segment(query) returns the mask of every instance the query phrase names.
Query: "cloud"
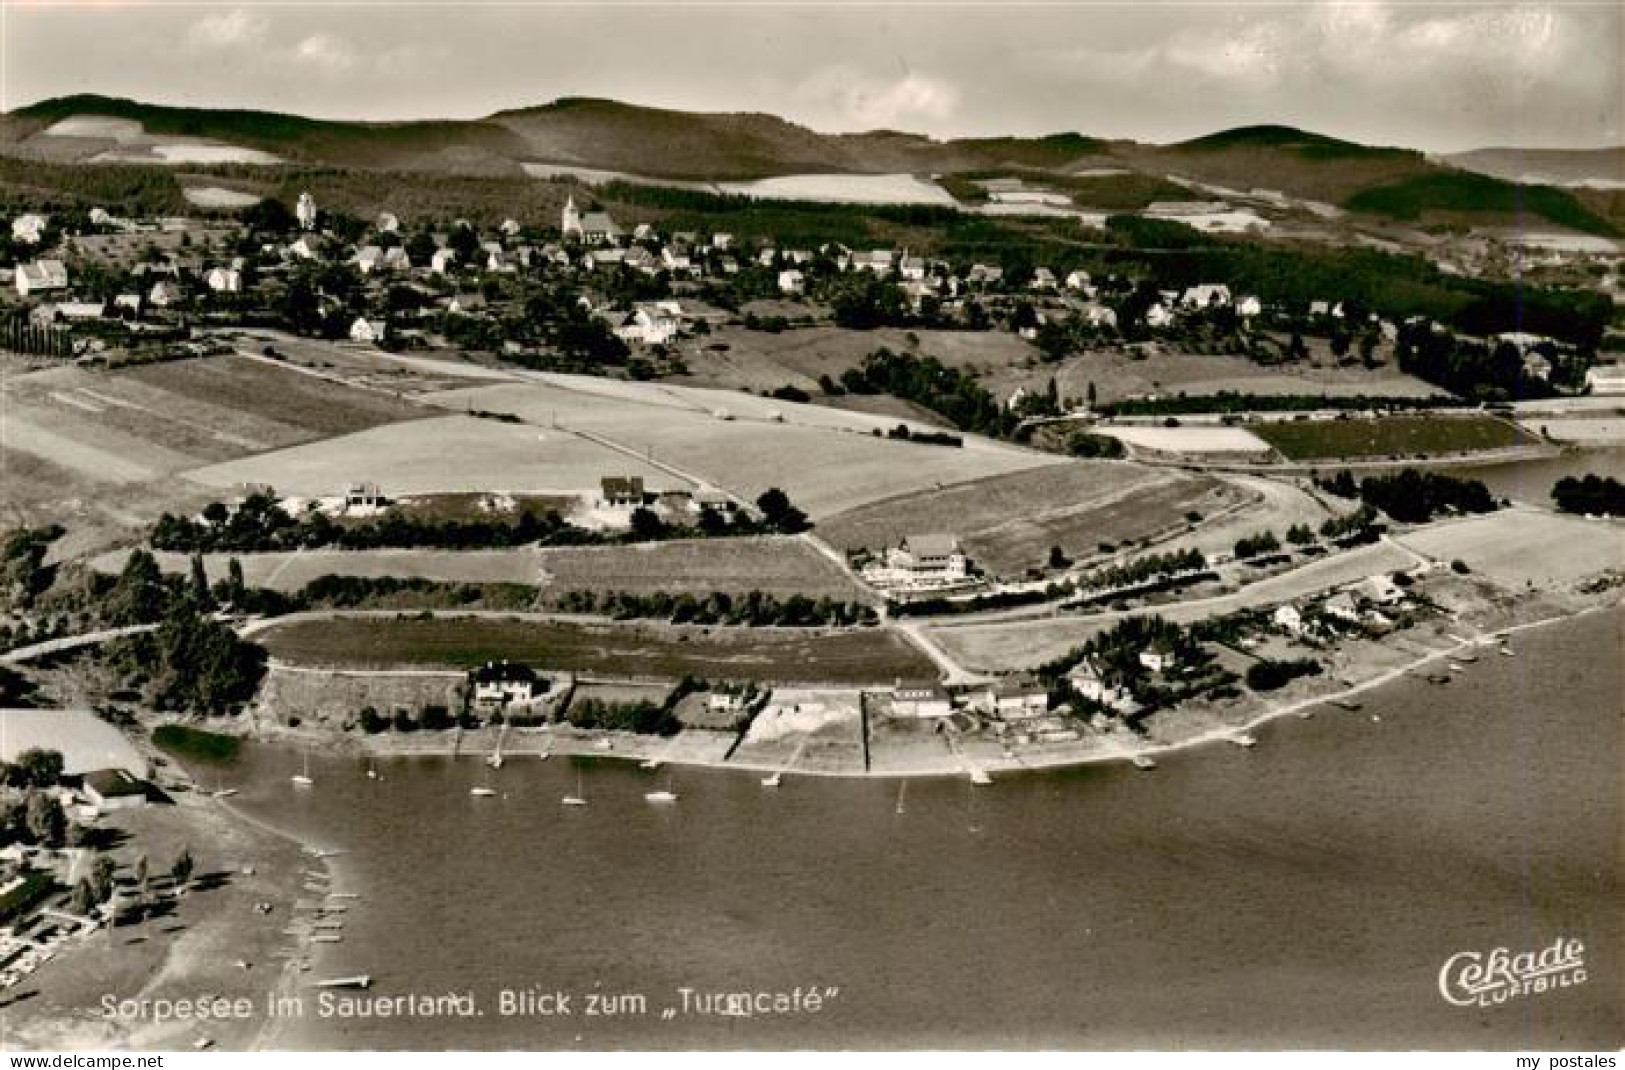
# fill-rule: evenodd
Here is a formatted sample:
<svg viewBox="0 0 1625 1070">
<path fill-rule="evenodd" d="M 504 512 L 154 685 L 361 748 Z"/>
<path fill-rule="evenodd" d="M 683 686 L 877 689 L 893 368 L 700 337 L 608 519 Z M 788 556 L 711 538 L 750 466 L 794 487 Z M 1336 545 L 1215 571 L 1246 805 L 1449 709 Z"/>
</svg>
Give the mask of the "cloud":
<svg viewBox="0 0 1625 1070">
<path fill-rule="evenodd" d="M 344 71 L 354 66 L 357 60 L 357 53 L 344 39 L 330 33 L 322 32 L 306 36 L 294 46 L 292 53 L 294 59 L 303 64 L 333 72 Z"/>
<path fill-rule="evenodd" d="M 224 50 L 245 47 L 259 43 L 266 36 L 267 24 L 263 16 L 238 8 L 204 16 L 189 27 L 186 38 L 188 46 L 194 50 Z"/>
<path fill-rule="evenodd" d="M 943 80 L 912 73 L 890 80 L 861 73 L 844 66 L 822 71 L 801 83 L 793 93 L 818 115 L 817 123 L 828 128 L 904 128 L 938 124 L 952 117 L 959 106 L 959 92 Z"/>
</svg>

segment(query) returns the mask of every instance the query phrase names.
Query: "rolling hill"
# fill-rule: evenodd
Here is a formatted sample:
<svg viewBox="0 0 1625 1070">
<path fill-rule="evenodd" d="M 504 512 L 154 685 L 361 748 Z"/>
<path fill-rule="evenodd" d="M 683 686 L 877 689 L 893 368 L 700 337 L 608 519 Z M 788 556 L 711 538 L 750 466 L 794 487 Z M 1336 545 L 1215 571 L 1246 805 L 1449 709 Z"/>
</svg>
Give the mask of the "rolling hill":
<svg viewBox="0 0 1625 1070">
<path fill-rule="evenodd" d="M 672 179 L 745 180 L 779 175 L 828 172 L 1019 176 L 1088 197 L 1092 186 L 1111 186 L 1108 208 L 1132 209 L 1148 198 L 1177 199 L 1168 179 L 1242 192 L 1264 189 L 1400 221 L 1498 224 L 1533 216 L 1553 225 L 1593 234 L 1619 233 L 1618 198 L 1575 194 L 1551 186 L 1520 186 L 1431 159 L 1412 149 L 1369 146 L 1277 124 L 1241 127 L 1170 145 L 1102 140 L 1071 132 L 1040 137 L 992 137 L 940 140 L 904 131 L 825 134 L 764 113 L 695 113 L 582 97 L 563 98 L 541 106 L 502 111 L 480 119 L 375 123 L 316 119 L 266 111 L 172 107 L 102 96 L 84 95 L 43 100 L 0 117 L 0 154 L 59 163 L 83 163 L 122 145 L 120 162 L 163 162 L 139 156 L 168 138 L 270 153 L 282 162 L 349 169 L 410 171 L 469 176 L 520 176 L 523 163 L 533 161 Z M 53 124 L 89 116 L 136 124 L 134 141 L 51 134 Z M 1479 168 L 1498 166 L 1505 149 L 1474 157 Z M 1521 162 L 1537 156 L 1555 168 L 1571 154 L 1519 154 Z M 1104 181 L 1102 171 L 1127 173 Z M 1586 168 L 1608 163 L 1587 158 Z"/>
<path fill-rule="evenodd" d="M 1625 145 L 1605 148 L 1582 150 L 1526 149 L 1500 147 L 1480 149 L 1448 156 L 1445 160 L 1456 167 L 1508 181 L 1565 186 L 1625 187 Z"/>
</svg>

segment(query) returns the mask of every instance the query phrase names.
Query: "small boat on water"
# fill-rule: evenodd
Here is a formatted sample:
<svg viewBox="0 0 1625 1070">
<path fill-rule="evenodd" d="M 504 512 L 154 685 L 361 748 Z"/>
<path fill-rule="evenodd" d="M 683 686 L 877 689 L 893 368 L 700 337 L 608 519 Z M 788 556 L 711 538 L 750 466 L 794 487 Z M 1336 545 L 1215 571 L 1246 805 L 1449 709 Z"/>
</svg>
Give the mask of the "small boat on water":
<svg viewBox="0 0 1625 1070">
<path fill-rule="evenodd" d="M 779 787 L 782 782 L 782 772 L 774 772 L 773 774 L 762 778 L 760 782 L 763 787 L 775 788 Z"/>
<path fill-rule="evenodd" d="M 678 795 L 670 790 L 664 789 L 646 793 L 644 797 L 646 801 L 653 803 L 664 804 L 675 803 L 678 799 Z"/>
<path fill-rule="evenodd" d="M 1451 678 L 1448 673 L 1435 673 L 1427 675 L 1426 679 L 1430 683 L 1437 685 L 1449 684 Z"/>
<path fill-rule="evenodd" d="M 1245 732 L 1240 732 L 1229 737 L 1229 741 L 1238 746 L 1244 748 L 1251 748 L 1257 745 L 1257 738 L 1250 734 Z"/>
<path fill-rule="evenodd" d="M 972 783 L 976 785 L 988 785 L 992 783 L 991 777 L 983 770 L 979 768 L 972 768 L 969 775 Z"/>
<path fill-rule="evenodd" d="M 1131 760 L 1133 765 L 1138 769 L 1144 771 L 1154 770 L 1158 765 L 1150 756 L 1142 754 L 1138 754 L 1133 756 Z"/>
<path fill-rule="evenodd" d="M 1478 657 L 1475 653 L 1469 652 L 1462 652 L 1454 655 L 1454 660 L 1468 664 L 1477 663 Z"/>
<path fill-rule="evenodd" d="M 365 989 L 369 988 L 372 982 L 370 975 L 354 975 L 354 976 L 325 979 L 314 982 L 314 987 L 324 989 L 331 989 L 354 988 Z"/>
<path fill-rule="evenodd" d="M 219 799 L 229 798 L 238 794 L 238 789 L 234 788 L 222 788 L 212 792 L 212 797 Z"/>
<path fill-rule="evenodd" d="M 1498 651 L 1502 656 L 1509 657 L 1516 657 L 1515 653 L 1509 645 L 1502 645 Z"/>
<path fill-rule="evenodd" d="M 647 770 L 653 770 L 658 769 L 661 765 L 661 761 L 656 758 L 650 758 L 640 762 L 640 768 Z"/>
<path fill-rule="evenodd" d="M 497 793 L 495 790 L 487 787 L 475 787 L 470 789 L 470 795 L 477 797 L 494 797 Z"/>
<path fill-rule="evenodd" d="M 1349 699 L 1332 699 L 1329 703 L 1338 708 L 1349 711 L 1359 711 L 1362 707 L 1361 703 L 1357 701 Z"/>
<path fill-rule="evenodd" d="M 340 943 L 343 939 L 342 935 L 335 933 L 321 933 L 311 937 L 312 942 L 331 943 Z"/>
<path fill-rule="evenodd" d="M 291 776 L 291 782 L 296 786 L 304 787 L 313 785 L 314 781 L 309 774 L 309 756 L 307 751 L 304 756 L 304 761 L 303 772 Z"/>
</svg>

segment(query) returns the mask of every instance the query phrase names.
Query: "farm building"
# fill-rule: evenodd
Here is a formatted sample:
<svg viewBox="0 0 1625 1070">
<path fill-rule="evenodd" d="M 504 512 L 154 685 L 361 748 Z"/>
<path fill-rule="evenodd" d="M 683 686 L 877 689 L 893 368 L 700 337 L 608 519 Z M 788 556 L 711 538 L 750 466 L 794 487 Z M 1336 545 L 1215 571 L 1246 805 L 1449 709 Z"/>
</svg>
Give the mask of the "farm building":
<svg viewBox="0 0 1625 1070">
<path fill-rule="evenodd" d="M 1304 624 L 1301 612 L 1294 606 L 1290 604 L 1284 604 L 1276 609 L 1272 615 L 1272 621 L 1275 625 L 1292 634 L 1298 634 L 1303 630 Z"/>
<path fill-rule="evenodd" d="M 349 485 L 345 494 L 345 511 L 369 511 L 383 509 L 388 505 L 388 500 L 383 494 L 378 484 L 366 482 Z"/>
<path fill-rule="evenodd" d="M 547 684 L 529 666 L 504 661 L 490 662 L 470 672 L 474 703 L 479 706 L 500 706 L 529 704 L 547 690 Z"/>
<path fill-rule="evenodd" d="M 961 580 L 967 575 L 968 561 L 956 537 L 949 534 L 921 534 L 903 537 L 898 547 L 888 551 L 887 562 L 889 567 L 920 577 L 948 580 Z"/>
<path fill-rule="evenodd" d="M 242 291 L 242 271 L 233 268 L 217 267 L 208 272 L 205 278 L 206 284 L 211 291 L 219 293 L 238 293 Z"/>
<path fill-rule="evenodd" d="M 906 684 L 899 682 L 893 692 L 892 711 L 895 716 L 925 718 L 950 716 L 953 711 L 951 698 L 946 690 L 936 684 Z"/>
<path fill-rule="evenodd" d="M 643 478 L 635 476 L 621 477 L 606 476 L 601 479 L 602 501 L 609 506 L 641 506 L 645 500 L 645 487 Z"/>
<path fill-rule="evenodd" d="M 28 296 L 34 293 L 68 288 L 69 282 L 67 267 L 59 260 L 47 259 L 17 265 L 14 276 L 14 284 L 19 295 Z"/>
<path fill-rule="evenodd" d="M 87 801 L 99 811 L 103 812 L 136 808 L 143 806 L 148 802 L 148 789 L 145 782 L 121 768 L 107 768 L 84 773 L 81 779 L 81 791 Z"/>
<path fill-rule="evenodd" d="M 0 710 L 0 760 L 15 762 L 20 754 L 31 749 L 54 750 L 63 756 L 63 775 L 80 776 L 98 770 L 119 769 L 136 778 L 144 778 L 149 774 L 148 762 L 135 747 L 118 729 L 89 710 L 27 709 Z"/>
</svg>

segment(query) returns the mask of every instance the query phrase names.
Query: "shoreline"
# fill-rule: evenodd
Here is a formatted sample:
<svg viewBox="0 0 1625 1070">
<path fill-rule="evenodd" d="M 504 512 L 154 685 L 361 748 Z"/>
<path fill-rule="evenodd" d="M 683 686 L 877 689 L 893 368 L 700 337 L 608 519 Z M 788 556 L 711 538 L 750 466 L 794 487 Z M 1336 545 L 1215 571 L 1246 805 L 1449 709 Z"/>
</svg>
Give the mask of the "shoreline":
<svg viewBox="0 0 1625 1070">
<path fill-rule="evenodd" d="M 557 734 L 551 727 L 510 738 L 503 751 L 510 760 L 540 757 L 578 757 L 656 763 L 660 766 L 738 771 L 752 774 L 835 779 L 895 780 L 962 777 L 982 774 L 1048 771 L 1161 756 L 1220 742 L 1235 743 L 1238 738 L 1263 725 L 1317 706 L 1331 705 L 1409 676 L 1428 665 L 1476 648 L 1503 642 L 1512 635 L 1620 608 L 1625 602 L 1614 601 L 1484 631 L 1332 691 L 1294 699 L 1272 706 L 1236 724 L 1209 728 L 1183 739 L 1114 746 L 1086 745 L 1085 751 L 1005 757 L 944 753 L 939 760 L 879 769 L 795 767 L 793 758 L 789 763 L 753 759 L 729 760 L 672 750 L 667 740 L 624 733 L 588 735 L 566 728 L 571 734 Z M 419 757 L 484 757 L 484 748 L 463 746 L 461 740 L 450 746 L 437 741 L 425 746 L 375 746 L 363 740 L 345 746 L 345 754 L 381 759 Z M 277 747 L 310 742 L 309 734 L 281 733 L 274 736 L 251 736 L 255 741 Z M 521 744 L 534 739 L 534 748 Z"/>
</svg>

